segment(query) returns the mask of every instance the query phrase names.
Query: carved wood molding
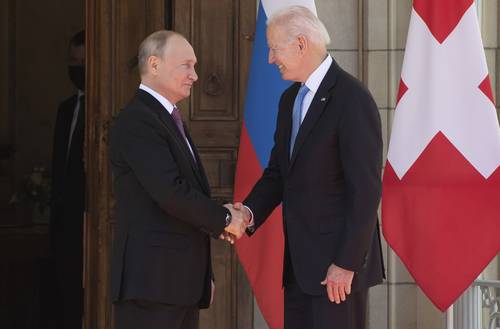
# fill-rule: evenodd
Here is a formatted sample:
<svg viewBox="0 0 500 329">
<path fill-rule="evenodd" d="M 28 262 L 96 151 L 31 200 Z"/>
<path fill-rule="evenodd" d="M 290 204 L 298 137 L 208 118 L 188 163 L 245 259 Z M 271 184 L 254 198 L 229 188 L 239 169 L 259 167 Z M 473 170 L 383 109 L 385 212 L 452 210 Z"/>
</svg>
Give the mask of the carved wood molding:
<svg viewBox="0 0 500 329">
<path fill-rule="evenodd" d="M 108 125 L 112 116 L 115 97 L 114 92 L 113 48 L 114 40 L 111 25 L 113 18 L 113 2 L 109 0 L 86 0 L 86 69 L 86 105 L 85 167 L 87 178 L 87 205 L 85 217 L 84 251 L 84 282 L 85 290 L 84 329 L 100 329 L 111 328 L 111 313 L 108 284 L 109 280 L 110 248 L 110 227 L 109 222 L 111 214 L 110 185 L 110 180 L 107 149 L 107 135 Z"/>
</svg>

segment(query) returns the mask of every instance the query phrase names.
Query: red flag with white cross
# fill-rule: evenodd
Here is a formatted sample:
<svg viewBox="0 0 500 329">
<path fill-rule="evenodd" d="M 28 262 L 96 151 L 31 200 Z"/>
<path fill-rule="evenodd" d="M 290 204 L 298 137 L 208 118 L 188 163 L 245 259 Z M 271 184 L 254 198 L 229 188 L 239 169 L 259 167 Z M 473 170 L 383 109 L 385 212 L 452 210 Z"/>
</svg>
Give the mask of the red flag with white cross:
<svg viewBox="0 0 500 329">
<path fill-rule="evenodd" d="M 397 103 L 394 117 L 388 154 L 383 180 L 382 209 L 382 222 L 384 235 L 388 243 L 404 263 L 420 288 L 440 310 L 445 311 L 478 276 L 500 250 L 500 130 L 485 57 L 474 0 L 415 0 L 413 4 Z"/>
</svg>

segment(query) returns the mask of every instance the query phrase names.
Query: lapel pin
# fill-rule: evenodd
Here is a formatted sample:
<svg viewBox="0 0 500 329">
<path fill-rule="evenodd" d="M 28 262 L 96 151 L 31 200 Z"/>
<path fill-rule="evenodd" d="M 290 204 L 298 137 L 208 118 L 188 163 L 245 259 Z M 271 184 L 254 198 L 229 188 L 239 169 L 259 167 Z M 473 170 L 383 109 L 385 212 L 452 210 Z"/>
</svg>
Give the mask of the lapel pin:
<svg viewBox="0 0 500 329">
<path fill-rule="evenodd" d="M 326 97 L 324 97 L 320 99 L 321 102 L 325 102 L 326 101 Z"/>
</svg>

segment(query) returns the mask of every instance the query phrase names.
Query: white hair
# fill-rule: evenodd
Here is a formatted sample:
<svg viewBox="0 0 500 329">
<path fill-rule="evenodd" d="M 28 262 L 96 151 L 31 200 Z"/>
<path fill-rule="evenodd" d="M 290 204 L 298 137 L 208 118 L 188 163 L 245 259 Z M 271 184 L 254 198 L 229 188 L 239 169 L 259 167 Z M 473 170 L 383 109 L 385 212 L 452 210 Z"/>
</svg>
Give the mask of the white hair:
<svg viewBox="0 0 500 329">
<path fill-rule="evenodd" d="M 270 28 L 277 26 L 284 29 L 290 40 L 299 36 L 305 36 L 310 41 L 315 44 L 325 48 L 330 42 L 330 36 L 325 26 L 313 12 L 305 6 L 294 6 L 287 7 L 276 12 L 267 20 L 267 26 Z"/>
<path fill-rule="evenodd" d="M 163 55 L 169 39 L 173 36 L 179 36 L 185 38 L 180 34 L 173 31 L 164 30 L 160 30 L 155 32 L 151 34 L 143 40 L 139 47 L 138 54 L 138 66 L 140 74 L 146 73 L 147 69 L 147 62 L 149 57 L 153 56 L 162 57 Z"/>
</svg>

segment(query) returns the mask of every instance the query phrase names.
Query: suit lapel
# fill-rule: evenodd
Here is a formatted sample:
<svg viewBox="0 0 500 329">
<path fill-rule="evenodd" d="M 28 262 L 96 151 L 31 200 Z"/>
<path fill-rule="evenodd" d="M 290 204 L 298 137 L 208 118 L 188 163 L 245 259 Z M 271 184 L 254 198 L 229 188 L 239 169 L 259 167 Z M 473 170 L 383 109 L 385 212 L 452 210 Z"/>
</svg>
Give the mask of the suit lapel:
<svg viewBox="0 0 500 329">
<path fill-rule="evenodd" d="M 286 115 L 284 121 L 285 123 L 284 128 L 285 132 L 284 134 L 285 138 L 284 143 L 284 150 L 286 150 L 285 164 L 286 164 L 285 168 L 288 168 L 290 161 L 290 145 L 292 125 L 292 116 L 294 101 L 300 87 L 300 83 L 295 83 L 291 92 L 291 95 L 294 95 L 294 97 L 289 97 L 286 104 L 284 104 L 285 109 L 291 109 L 284 112 Z"/>
<path fill-rule="evenodd" d="M 76 95 L 71 97 L 71 101 L 69 102 L 70 106 L 68 106 L 62 114 L 64 115 L 63 120 L 64 124 L 63 131 L 64 139 L 61 140 L 61 143 L 63 143 L 65 149 L 64 153 L 66 158 L 67 158 L 69 154 L 67 154 L 70 148 L 68 144 L 74 113 L 77 101 L 77 97 Z"/>
<path fill-rule="evenodd" d="M 148 93 L 140 89 L 139 89 L 137 93 L 138 97 L 151 109 L 157 114 L 160 120 L 163 124 L 169 133 L 174 139 L 176 143 L 183 152 L 184 155 L 190 163 L 191 167 L 201 186 L 206 190 L 208 184 L 204 182 L 207 180 L 203 179 L 198 167 L 189 148 L 187 144 L 176 125 L 172 117 L 159 101 Z M 191 140 L 189 141 L 191 145 L 196 156 L 195 147 Z M 187 135 L 187 129 L 185 129 L 185 134 Z M 199 161 L 198 157 L 196 161 Z"/>
<path fill-rule="evenodd" d="M 310 105 L 306 115 L 299 129 L 296 139 L 295 144 L 288 169 L 292 168 L 295 161 L 300 150 L 308 136 L 310 134 L 324 110 L 331 97 L 331 90 L 335 84 L 339 70 L 337 65 L 334 60 L 322 81 Z M 291 119 L 290 124 L 291 126 Z"/>
<path fill-rule="evenodd" d="M 61 130 L 62 130 L 63 137 L 58 143 L 61 149 L 61 157 L 60 159 L 62 168 L 64 169 L 64 176 L 66 176 L 67 171 L 68 167 L 69 159 L 71 152 L 71 146 L 67 143 L 69 143 L 69 138 L 75 109 L 77 100 L 77 95 L 72 96 L 68 106 L 64 110 L 61 114 L 62 116 L 61 120 L 63 123 Z"/>
<path fill-rule="evenodd" d="M 210 189 L 208 180 L 198 152 L 196 146 L 195 148 L 194 143 L 188 131 L 185 126 L 185 130 L 186 136 L 191 146 L 192 146 L 194 155 L 196 160 L 196 164 L 197 168 L 196 173 L 199 179 L 202 186 L 207 194 L 210 195 Z"/>
</svg>

